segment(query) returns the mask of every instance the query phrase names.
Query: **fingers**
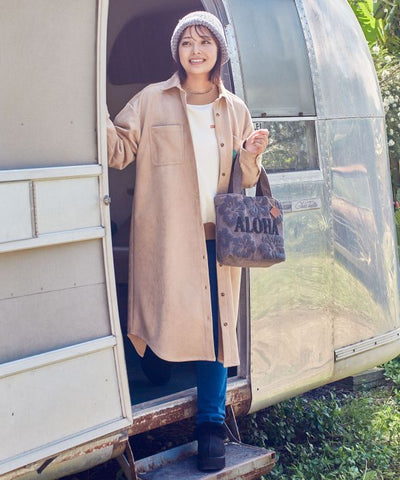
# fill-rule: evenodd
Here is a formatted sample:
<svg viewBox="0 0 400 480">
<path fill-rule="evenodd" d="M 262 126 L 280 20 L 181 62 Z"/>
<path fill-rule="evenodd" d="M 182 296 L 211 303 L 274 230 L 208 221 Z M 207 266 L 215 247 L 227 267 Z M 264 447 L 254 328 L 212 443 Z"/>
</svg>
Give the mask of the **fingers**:
<svg viewBox="0 0 400 480">
<path fill-rule="evenodd" d="M 252 133 L 252 134 L 249 139 L 250 143 L 254 145 L 257 149 L 257 153 L 262 153 L 267 147 L 268 143 L 269 131 L 265 129 L 261 129 L 263 130 L 258 130 Z"/>
</svg>

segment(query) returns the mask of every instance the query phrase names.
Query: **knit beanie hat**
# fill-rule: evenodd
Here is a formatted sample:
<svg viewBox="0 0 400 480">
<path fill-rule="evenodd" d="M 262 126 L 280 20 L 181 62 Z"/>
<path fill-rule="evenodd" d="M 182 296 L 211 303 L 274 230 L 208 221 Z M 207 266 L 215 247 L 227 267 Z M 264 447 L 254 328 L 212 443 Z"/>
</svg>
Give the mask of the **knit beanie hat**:
<svg viewBox="0 0 400 480">
<path fill-rule="evenodd" d="M 178 63 L 179 59 L 178 46 L 180 38 L 185 29 L 194 25 L 200 25 L 209 29 L 215 37 L 219 45 L 221 54 L 221 62 L 222 64 L 226 63 L 229 59 L 227 45 L 222 24 L 217 17 L 210 13 L 205 11 L 196 11 L 188 14 L 179 21 L 171 37 L 171 50 L 173 59 Z"/>
</svg>

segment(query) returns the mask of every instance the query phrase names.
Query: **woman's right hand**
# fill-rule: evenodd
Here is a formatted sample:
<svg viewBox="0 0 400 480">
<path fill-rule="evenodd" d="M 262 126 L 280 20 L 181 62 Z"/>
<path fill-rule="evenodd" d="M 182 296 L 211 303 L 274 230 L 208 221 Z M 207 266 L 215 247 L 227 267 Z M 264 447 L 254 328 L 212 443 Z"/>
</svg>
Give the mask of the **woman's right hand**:
<svg viewBox="0 0 400 480">
<path fill-rule="evenodd" d="M 258 155 L 264 153 L 268 145 L 269 131 L 266 129 L 261 129 L 253 132 L 246 140 L 244 146 L 245 150 L 253 154 Z"/>
</svg>

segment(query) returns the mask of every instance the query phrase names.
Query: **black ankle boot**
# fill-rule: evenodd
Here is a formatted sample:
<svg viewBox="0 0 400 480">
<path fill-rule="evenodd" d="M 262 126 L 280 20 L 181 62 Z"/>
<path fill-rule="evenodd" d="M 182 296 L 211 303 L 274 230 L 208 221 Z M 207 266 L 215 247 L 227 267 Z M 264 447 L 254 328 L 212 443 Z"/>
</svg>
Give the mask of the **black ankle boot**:
<svg viewBox="0 0 400 480">
<path fill-rule="evenodd" d="M 164 360 L 160 358 L 153 352 L 149 346 L 147 346 L 143 357 L 141 360 L 142 369 L 148 379 L 152 384 L 157 385 L 164 385 L 170 380 L 172 367 L 172 363 Z"/>
<path fill-rule="evenodd" d="M 198 442 L 198 454 L 197 461 L 198 469 L 202 471 L 219 470 L 223 469 L 225 466 L 225 449 L 224 440 L 226 437 L 225 427 L 221 424 L 210 422 L 205 422 L 198 425 L 196 430 L 196 434 Z"/>
</svg>

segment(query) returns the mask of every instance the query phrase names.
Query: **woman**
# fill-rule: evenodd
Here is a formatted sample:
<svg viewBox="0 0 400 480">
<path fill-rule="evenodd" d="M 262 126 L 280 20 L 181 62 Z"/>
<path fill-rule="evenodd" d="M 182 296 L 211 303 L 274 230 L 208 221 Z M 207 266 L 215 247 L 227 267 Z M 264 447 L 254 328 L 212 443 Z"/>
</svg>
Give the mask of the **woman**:
<svg viewBox="0 0 400 480">
<path fill-rule="evenodd" d="M 128 335 L 141 357 L 150 350 L 165 361 L 197 361 L 198 412 L 197 417 L 198 467 L 202 470 L 218 470 L 225 466 L 224 437 L 225 399 L 228 367 L 239 363 L 236 333 L 236 325 L 241 269 L 217 265 L 215 255 L 215 214 L 213 199 L 218 192 L 227 192 L 234 152 L 239 152 L 244 187 L 253 186 L 257 181 L 260 169 L 260 155 L 268 144 L 268 130 L 253 131 L 250 114 L 242 101 L 224 88 L 220 76 L 222 64 L 229 60 L 222 24 L 212 14 L 201 11 L 190 13 L 178 22 L 171 39 L 172 56 L 178 65 L 178 72 L 165 82 L 149 85 L 133 98 L 108 126 L 109 166 L 121 169 L 136 159 L 136 178 L 131 227 Z"/>
</svg>

